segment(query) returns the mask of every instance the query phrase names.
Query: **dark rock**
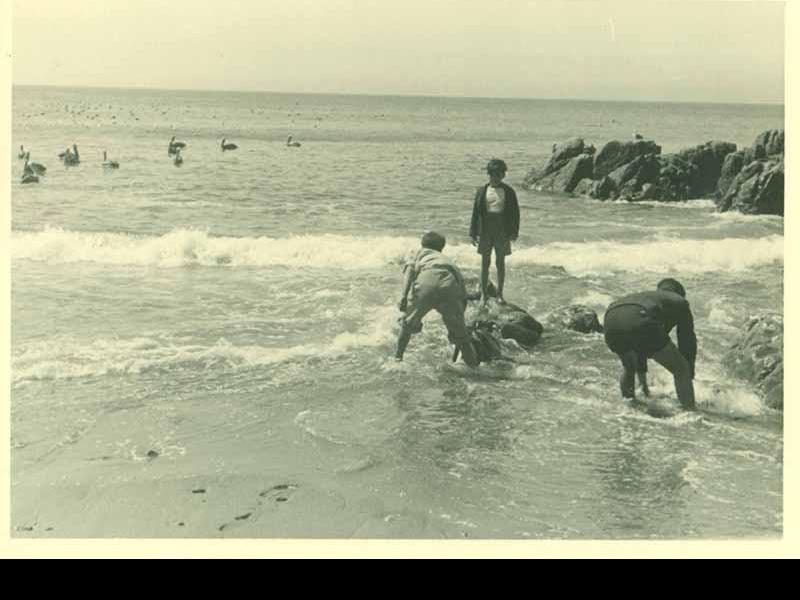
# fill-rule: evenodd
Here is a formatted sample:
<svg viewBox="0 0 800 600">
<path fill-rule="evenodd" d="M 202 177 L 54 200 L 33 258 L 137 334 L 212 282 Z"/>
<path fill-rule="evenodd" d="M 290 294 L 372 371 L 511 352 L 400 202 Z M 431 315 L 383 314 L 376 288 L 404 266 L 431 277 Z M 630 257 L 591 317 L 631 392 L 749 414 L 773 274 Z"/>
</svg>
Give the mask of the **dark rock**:
<svg viewBox="0 0 800 600">
<path fill-rule="evenodd" d="M 784 216 L 784 162 L 782 158 L 778 160 L 754 161 L 744 167 L 731 183 L 723 197 L 718 200 L 718 209 L 722 212 L 733 210 L 748 214 L 771 214 Z"/>
<path fill-rule="evenodd" d="M 553 152 L 549 161 L 541 175 L 547 175 L 557 171 L 567 164 L 570 160 L 584 153 L 585 146 L 583 138 L 574 138 L 565 142 L 558 143 L 554 145 Z"/>
<path fill-rule="evenodd" d="M 598 181 L 596 181 L 590 195 L 591 197 L 602 200 L 613 198 L 616 196 L 616 187 L 613 181 L 607 175 Z"/>
<path fill-rule="evenodd" d="M 571 159 L 566 163 L 557 171 L 553 172 L 538 179 L 534 178 L 526 181 L 528 189 L 533 189 L 541 191 L 550 191 L 567 193 L 572 192 L 580 180 L 586 178 L 591 178 L 592 174 L 593 162 L 591 156 L 585 155 L 581 155 Z"/>
<path fill-rule="evenodd" d="M 524 309 L 510 302 L 503 304 L 490 300 L 486 305 L 477 309 L 474 314 L 472 321 L 474 327 L 492 332 L 504 339 L 513 339 L 526 348 L 535 344 L 540 338 L 544 329 L 542 325 Z"/>
<path fill-rule="evenodd" d="M 731 184 L 736 177 L 741 171 L 745 165 L 744 160 L 745 151 L 738 151 L 729 154 L 726 156 L 722 166 L 720 177 L 717 184 L 717 197 L 724 197 Z"/>
<path fill-rule="evenodd" d="M 731 143 L 714 141 L 710 141 L 692 148 L 681 150 L 677 155 L 688 163 L 697 167 L 690 180 L 690 196 L 699 197 L 712 194 L 716 190 L 725 158 L 729 154 L 736 151 L 736 145 Z"/>
<path fill-rule="evenodd" d="M 777 155 L 784 154 L 785 140 L 784 129 L 775 129 L 766 131 L 760 134 L 753 143 L 751 147 L 756 155 L 756 159 L 765 158 Z"/>
<path fill-rule="evenodd" d="M 691 198 L 691 182 L 696 177 L 697 167 L 679 156 L 674 154 L 659 156 L 660 171 L 655 184 L 656 188 L 649 191 L 651 198 L 666 201 L 682 201 Z"/>
<path fill-rule="evenodd" d="M 148 458 L 153 459 L 158 457 L 159 455 L 159 453 L 157 451 L 153 450 L 149 450 L 146 455 Z"/>
<path fill-rule="evenodd" d="M 653 183 L 657 180 L 660 175 L 661 167 L 658 155 L 644 155 L 636 157 L 633 161 L 620 167 L 607 176 L 613 183 L 615 188 L 619 191 L 619 196 L 630 200 L 635 199 L 644 184 Z"/>
<path fill-rule="evenodd" d="M 723 363 L 737 376 L 753 383 L 767 405 L 773 408 L 783 410 L 783 316 L 779 314 L 769 313 L 753 317 L 746 323 L 744 331 L 734 345 L 723 357 Z"/>
<path fill-rule="evenodd" d="M 637 157 L 647 154 L 661 154 L 661 147 L 652 141 L 638 140 L 631 142 L 622 142 L 614 140 L 605 144 L 599 152 L 594 156 L 594 179 L 600 179 L 621 166 L 632 161 Z"/>
<path fill-rule="evenodd" d="M 587 196 L 591 194 L 596 182 L 589 178 L 585 178 L 580 180 L 573 190 L 573 193 L 577 195 Z"/>
<path fill-rule="evenodd" d="M 597 313 L 589 307 L 581 304 L 575 304 L 562 307 L 551 312 L 545 319 L 546 323 L 556 328 L 570 330 L 582 333 L 600 333 L 604 330 L 599 322 Z"/>
</svg>

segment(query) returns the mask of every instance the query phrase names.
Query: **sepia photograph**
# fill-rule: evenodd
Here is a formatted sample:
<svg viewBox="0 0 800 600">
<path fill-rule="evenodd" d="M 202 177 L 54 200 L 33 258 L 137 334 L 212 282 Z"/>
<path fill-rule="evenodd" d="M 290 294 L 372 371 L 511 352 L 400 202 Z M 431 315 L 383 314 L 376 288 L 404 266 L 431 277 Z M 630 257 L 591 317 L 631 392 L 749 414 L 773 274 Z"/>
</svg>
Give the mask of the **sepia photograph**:
<svg viewBox="0 0 800 600">
<path fill-rule="evenodd" d="M 9 78 L 5 160 L 7 279 L 7 544 L 95 541 L 94 553 L 110 540 L 349 542 L 394 542 L 409 555 L 424 544 L 457 542 L 468 551 L 487 541 L 535 542 L 780 542 L 785 540 L 784 399 L 784 223 L 788 1 L 465 0 L 243 0 L 224 2 L 93 0 L 7 1 L 2 6 L 0 37 Z"/>
</svg>

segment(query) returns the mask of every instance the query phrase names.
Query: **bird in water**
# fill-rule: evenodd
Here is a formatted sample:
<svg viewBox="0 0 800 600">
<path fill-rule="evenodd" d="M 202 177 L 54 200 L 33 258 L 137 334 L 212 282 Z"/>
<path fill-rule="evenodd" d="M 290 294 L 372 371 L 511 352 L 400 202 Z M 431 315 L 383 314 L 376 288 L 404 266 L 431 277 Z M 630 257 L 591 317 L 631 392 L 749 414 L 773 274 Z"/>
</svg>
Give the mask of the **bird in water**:
<svg viewBox="0 0 800 600">
<path fill-rule="evenodd" d="M 25 159 L 26 157 L 26 152 L 23 145 L 20 145 L 20 150 L 18 154 L 18 159 Z"/>
<path fill-rule="evenodd" d="M 221 149 L 223 152 L 226 151 L 236 150 L 238 147 L 236 144 L 232 143 L 227 143 L 226 145 L 226 138 L 223 138 L 222 142 L 221 143 Z"/>
<path fill-rule="evenodd" d="M 633 134 L 634 140 L 643 140 L 644 138 L 640 133 L 636 132 Z"/>
<path fill-rule="evenodd" d="M 295 141 L 291 141 L 293 140 L 293 136 L 289 134 L 287 141 L 287 146 L 290 147 L 300 147 L 301 143 Z"/>
<path fill-rule="evenodd" d="M 39 163 L 35 162 L 30 162 L 30 151 L 27 151 L 25 157 L 26 163 L 33 172 L 37 175 L 44 175 L 47 170 L 45 166 Z"/>
<path fill-rule="evenodd" d="M 28 158 L 25 158 L 25 161 L 21 183 L 25 184 L 32 183 L 39 183 L 39 178 L 35 173 L 33 169 L 29 164 Z"/>
<path fill-rule="evenodd" d="M 116 169 L 120 166 L 118 162 L 114 160 L 108 160 L 107 155 L 107 151 L 104 150 L 103 155 L 103 161 L 102 166 L 105 168 Z"/>
<path fill-rule="evenodd" d="M 168 150 L 168 155 L 171 156 L 175 155 L 180 150 L 186 147 L 185 143 L 181 141 L 175 141 L 176 136 L 172 136 L 169 143 Z"/>
<path fill-rule="evenodd" d="M 181 150 L 177 149 L 175 153 L 175 157 L 173 160 L 175 166 L 181 166 L 183 163 L 183 159 L 181 155 Z"/>
<path fill-rule="evenodd" d="M 65 152 L 58 156 L 63 160 L 65 165 L 71 166 L 79 164 L 80 160 L 78 151 L 77 146 L 73 143 L 73 151 L 67 148 Z"/>
</svg>

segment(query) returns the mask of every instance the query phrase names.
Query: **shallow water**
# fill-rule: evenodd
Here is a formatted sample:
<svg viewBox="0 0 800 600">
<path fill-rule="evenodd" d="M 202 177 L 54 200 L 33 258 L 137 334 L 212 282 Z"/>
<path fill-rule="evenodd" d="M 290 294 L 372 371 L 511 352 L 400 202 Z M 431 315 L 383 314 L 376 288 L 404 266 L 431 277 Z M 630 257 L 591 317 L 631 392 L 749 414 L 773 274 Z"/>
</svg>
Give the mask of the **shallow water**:
<svg viewBox="0 0 800 600">
<path fill-rule="evenodd" d="M 678 204 L 606 203 L 523 191 L 519 185 L 529 166 L 545 162 L 552 142 L 579 134 L 596 145 L 640 131 L 670 151 L 716 138 L 747 146 L 760 131 L 783 125 L 783 107 L 15 88 L 13 138 L 49 169 L 41 184 L 21 186 L 21 161 L 12 164 L 12 527 L 50 520 L 63 535 L 185 536 L 170 524 L 126 522 L 124 511 L 111 508 L 85 523 L 59 523 L 37 490 L 81 484 L 84 495 L 61 508 L 66 513 L 116 486 L 135 485 L 154 490 L 163 479 L 236 478 L 291 484 L 282 519 L 257 529 L 259 536 L 338 537 L 663 538 L 776 536 L 782 531 L 782 414 L 763 407 L 748 385 L 730 378 L 719 361 L 749 315 L 765 310 L 783 312 L 783 219 L 716 214 L 710 199 Z M 470 277 L 479 274 L 479 260 L 466 237 L 473 193 L 489 157 L 504 157 L 521 205 L 523 227 L 509 264 L 507 297 L 539 318 L 572 301 L 588 304 L 600 313 L 614 297 L 673 275 L 687 287 L 699 338 L 696 387 L 700 413 L 677 412 L 670 378 L 657 364 L 650 367 L 661 418 L 633 409 L 618 398 L 618 365 L 600 336 L 550 330 L 530 355 L 508 343 L 515 365 L 482 366 L 478 375 L 449 365 L 445 329 L 432 314 L 399 365 L 392 358 L 401 280 L 399 264 L 417 248 L 420 231 L 434 227 L 448 237 L 447 249 Z M 188 143 L 181 169 L 170 163 L 165 147 L 172 134 Z M 81 165 L 65 168 L 55 156 L 73 142 L 79 145 Z M 249 529 L 224 529 L 212 518 L 199 535 L 253 535 Z M 102 170 L 102 149 L 122 164 L 119 170 Z M 222 136 L 241 146 L 234 154 L 219 151 Z M 304 145 L 297 150 L 284 146 L 289 133 Z"/>
</svg>

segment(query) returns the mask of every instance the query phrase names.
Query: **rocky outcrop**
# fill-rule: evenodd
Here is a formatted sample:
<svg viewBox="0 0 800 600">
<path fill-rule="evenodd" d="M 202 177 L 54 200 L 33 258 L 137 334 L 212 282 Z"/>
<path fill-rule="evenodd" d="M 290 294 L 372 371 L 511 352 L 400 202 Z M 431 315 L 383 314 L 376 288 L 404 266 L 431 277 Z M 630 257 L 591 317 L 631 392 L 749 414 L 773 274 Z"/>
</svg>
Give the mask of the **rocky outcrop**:
<svg viewBox="0 0 800 600">
<path fill-rule="evenodd" d="M 601 179 L 615 170 L 638 157 L 649 154 L 661 154 L 661 148 L 654 141 L 646 140 L 637 140 L 630 142 L 622 142 L 614 140 L 606 143 L 594 157 L 594 179 Z"/>
<path fill-rule="evenodd" d="M 527 184 L 527 188 L 541 191 L 572 192 L 575 188 L 580 180 L 586 178 L 591 178 L 592 174 L 593 161 L 591 156 L 587 155 L 582 155 L 571 158 L 557 170 L 543 176 L 531 179 Z"/>
<path fill-rule="evenodd" d="M 785 171 L 784 158 L 785 136 L 783 130 L 768 130 L 759 135 L 750 147 L 741 152 L 737 152 L 727 156 L 717 186 L 717 208 L 722 212 L 733 210 L 748 214 L 784 214 L 784 191 Z"/>
<path fill-rule="evenodd" d="M 689 182 L 691 197 L 709 196 L 715 192 L 726 156 L 737 151 L 736 145 L 731 143 L 714 141 L 710 141 L 692 148 L 681 150 L 677 155 L 688 163 L 697 167 Z"/>
<path fill-rule="evenodd" d="M 770 157 L 784 154 L 785 135 L 783 129 L 775 129 L 773 130 L 768 130 L 762 133 L 756 138 L 751 146 L 745 150 L 745 164 L 748 164 L 755 160 L 759 160 L 766 159 Z"/>
<path fill-rule="evenodd" d="M 733 142 L 711 141 L 671 154 L 661 155 L 661 147 L 651 140 L 638 139 L 628 142 L 612 141 L 605 144 L 597 154 L 581 137 L 554 145 L 552 154 L 544 169 L 531 169 L 523 183 L 523 188 L 554 192 L 569 192 L 598 199 L 677 201 L 714 197 L 720 211 L 736 210 L 746 213 L 783 215 L 784 150 L 785 138 L 783 130 L 775 129 L 760 134 L 750 147 L 739 151 Z"/>
<path fill-rule="evenodd" d="M 722 166 L 720 177 L 718 181 L 716 193 L 718 197 L 723 197 L 736 177 L 741 171 L 744 166 L 745 155 L 745 151 L 737 151 L 727 155 Z"/>
<path fill-rule="evenodd" d="M 781 157 L 779 160 L 754 161 L 745 167 L 732 181 L 724 195 L 717 203 L 718 209 L 722 212 L 734 210 L 747 214 L 770 214 L 784 216 L 784 181 L 785 170 L 784 161 Z"/>
<path fill-rule="evenodd" d="M 576 138 L 554 145 L 552 155 L 543 170 L 532 168 L 523 181 L 522 187 L 526 189 L 533 189 L 541 191 L 572 192 L 580 180 L 584 178 L 591 178 L 593 174 L 593 160 L 594 146 L 587 146 L 582 138 Z"/>
<path fill-rule="evenodd" d="M 599 322 L 597 313 L 589 307 L 581 304 L 575 304 L 562 307 L 557 309 L 548 314 L 545 321 L 548 325 L 558 329 L 565 329 L 583 333 L 600 333 L 604 330 Z"/>
<path fill-rule="evenodd" d="M 723 357 L 723 363 L 737 376 L 752 383 L 770 408 L 783 409 L 783 315 L 770 313 L 756 316 L 749 319 L 741 336 L 728 352 Z"/>
</svg>

